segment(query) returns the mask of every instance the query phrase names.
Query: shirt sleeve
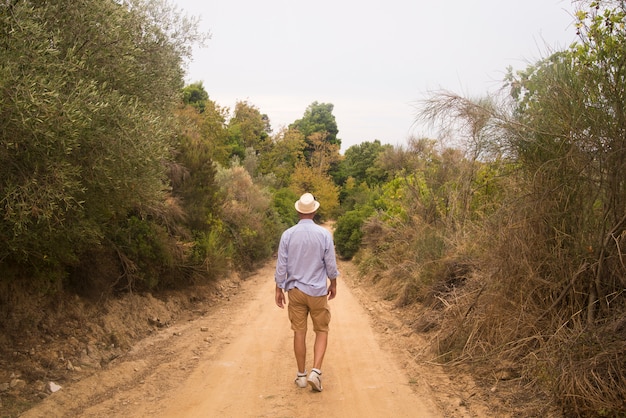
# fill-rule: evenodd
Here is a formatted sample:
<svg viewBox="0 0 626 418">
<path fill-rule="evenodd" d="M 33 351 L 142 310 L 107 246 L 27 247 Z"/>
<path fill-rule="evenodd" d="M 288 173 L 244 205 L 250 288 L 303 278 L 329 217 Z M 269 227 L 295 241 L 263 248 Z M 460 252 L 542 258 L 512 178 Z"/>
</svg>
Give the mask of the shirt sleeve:
<svg viewBox="0 0 626 418">
<path fill-rule="evenodd" d="M 337 265 L 334 244 L 331 234 L 328 232 L 327 239 L 327 245 L 324 258 L 325 265 L 326 269 L 327 277 L 332 280 L 337 278 L 339 275 Z"/>
<path fill-rule="evenodd" d="M 275 273 L 275 279 L 276 285 L 280 288 L 284 290 L 287 277 L 287 248 L 286 237 L 284 233 L 280 240 L 277 256 L 276 270 Z"/>
</svg>

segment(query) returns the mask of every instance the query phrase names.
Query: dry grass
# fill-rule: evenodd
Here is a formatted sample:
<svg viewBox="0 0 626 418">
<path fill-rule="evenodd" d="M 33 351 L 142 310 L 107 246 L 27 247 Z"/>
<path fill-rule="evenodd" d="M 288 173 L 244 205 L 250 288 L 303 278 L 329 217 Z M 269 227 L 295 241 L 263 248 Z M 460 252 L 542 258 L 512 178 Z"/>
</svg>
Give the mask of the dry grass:
<svg viewBox="0 0 626 418">
<path fill-rule="evenodd" d="M 462 242 L 447 243 L 446 257 L 421 257 L 415 252 L 434 241 L 425 228 L 394 229 L 377 221 L 365 225 L 366 247 L 356 258 L 363 274 L 375 283 L 384 298 L 394 301 L 398 307 L 420 304 L 419 317 L 414 319 L 413 328 L 429 337 L 432 346 L 434 361 L 452 368 L 471 368 L 475 376 L 487 386 L 506 387 L 513 411 L 518 411 L 521 416 L 626 417 L 626 317 L 623 313 L 623 295 L 611 295 L 610 311 L 603 313 L 603 323 L 589 324 L 586 318 L 586 298 L 581 296 L 594 278 L 588 264 L 570 262 L 566 252 L 555 251 L 552 243 L 541 237 L 545 233 L 531 218 L 520 222 L 519 217 L 510 217 L 508 224 L 492 228 L 482 236 L 473 234 L 472 247 L 479 241 L 486 250 L 479 259 L 462 255 L 469 245 Z"/>
</svg>

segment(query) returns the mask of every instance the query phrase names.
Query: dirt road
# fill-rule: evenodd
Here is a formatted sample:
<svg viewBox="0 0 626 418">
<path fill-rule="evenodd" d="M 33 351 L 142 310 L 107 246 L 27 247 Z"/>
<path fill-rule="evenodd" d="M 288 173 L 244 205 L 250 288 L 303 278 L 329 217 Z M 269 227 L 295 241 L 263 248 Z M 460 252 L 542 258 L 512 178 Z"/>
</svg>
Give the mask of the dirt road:
<svg viewBox="0 0 626 418">
<path fill-rule="evenodd" d="M 226 283 L 224 291 L 229 296 L 201 317 L 184 323 L 177 323 L 144 340 L 125 355 L 91 376 L 68 385 L 25 413 L 23 417 L 294 417 L 466 417 L 478 415 L 468 413 L 459 399 L 438 392 L 438 385 L 444 386 L 446 377 L 434 368 L 414 369 L 401 355 L 407 351 L 389 339 L 412 338 L 389 315 L 384 302 L 376 302 L 355 286 L 348 285 L 354 278 L 354 266 L 341 262 L 337 298 L 330 302 L 332 317 L 328 348 L 323 369 L 324 391 L 319 393 L 297 387 L 293 381 L 296 370 L 292 347 L 292 336 L 286 311 L 275 307 L 273 275 L 274 264 L 270 262 L 254 276 L 243 281 Z M 311 367 L 313 334 L 310 330 L 307 368 Z"/>
</svg>

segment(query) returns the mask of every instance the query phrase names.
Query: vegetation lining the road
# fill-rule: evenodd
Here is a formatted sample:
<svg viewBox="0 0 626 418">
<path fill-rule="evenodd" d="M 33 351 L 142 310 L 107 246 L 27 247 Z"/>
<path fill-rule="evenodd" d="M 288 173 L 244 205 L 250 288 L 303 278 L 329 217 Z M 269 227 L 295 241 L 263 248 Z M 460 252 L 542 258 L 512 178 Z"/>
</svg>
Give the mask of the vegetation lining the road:
<svg viewBox="0 0 626 418">
<path fill-rule="evenodd" d="M 209 283 L 234 271 L 246 274 L 273 255 L 280 232 L 295 222 L 293 203 L 301 192 L 311 191 L 322 204 L 319 220 L 336 219 L 335 239 L 340 256 L 356 261 L 363 275 L 383 289 L 384 296 L 402 306 L 420 306 L 414 329 L 432 338 L 434 359 L 451 367 L 470 365 L 477 375 L 513 379 L 525 390 L 540 393 L 566 416 L 622 416 L 626 411 L 626 315 L 624 310 L 626 225 L 626 139 L 625 9 L 620 2 L 581 1 L 575 24 L 581 41 L 516 73 L 510 68 L 500 95 L 473 100 L 443 91 L 422 102 L 420 117 L 435 124 L 445 139 L 410 138 L 404 146 L 383 145 L 378 139 L 349 147 L 343 155 L 332 103 L 312 102 L 300 119 L 274 133 L 267 116 L 245 100 L 230 109 L 211 101 L 201 82 L 183 86 L 184 65 L 193 45 L 209 37 L 197 32 L 195 22 L 163 1 L 53 1 L 41 3 L 24 0 L 0 4 L 0 120 L 0 200 L 4 214 L 0 220 L 0 345 L 3 361 L 11 364 L 26 330 L 35 339 L 44 335 L 45 312 L 33 313 L 29 306 L 50 308 L 55 300 L 74 294 L 84 303 L 95 304 L 123 293 L 159 293 Z"/>
</svg>

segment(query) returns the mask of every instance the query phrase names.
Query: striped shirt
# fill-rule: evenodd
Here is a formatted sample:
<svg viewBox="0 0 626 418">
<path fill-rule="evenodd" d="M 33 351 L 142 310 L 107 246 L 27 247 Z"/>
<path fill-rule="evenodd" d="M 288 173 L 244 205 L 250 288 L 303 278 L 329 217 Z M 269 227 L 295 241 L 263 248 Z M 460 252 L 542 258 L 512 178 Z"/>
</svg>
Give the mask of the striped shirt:
<svg viewBox="0 0 626 418">
<path fill-rule="evenodd" d="M 324 228 L 316 224 L 310 219 L 301 219 L 297 224 L 283 232 L 279 245 L 275 276 L 276 284 L 283 290 L 288 291 L 296 287 L 303 292 L 311 296 L 324 296 L 328 294 L 327 283 L 327 278 L 334 279 L 339 275 L 337 268 L 334 245 L 332 235 Z"/>
</svg>

